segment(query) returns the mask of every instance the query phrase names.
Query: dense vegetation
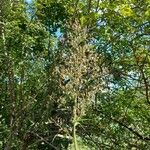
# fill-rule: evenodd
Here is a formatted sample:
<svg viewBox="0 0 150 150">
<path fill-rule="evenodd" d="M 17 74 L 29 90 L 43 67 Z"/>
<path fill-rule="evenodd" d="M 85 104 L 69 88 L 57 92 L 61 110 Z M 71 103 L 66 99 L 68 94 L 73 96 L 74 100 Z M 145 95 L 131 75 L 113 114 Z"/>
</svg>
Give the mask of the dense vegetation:
<svg viewBox="0 0 150 150">
<path fill-rule="evenodd" d="M 36 0 L 31 2 L 22 0 L 1 0 L 0 3 L 0 103 L 0 149 L 9 150 L 108 150 L 150 150 L 150 44 L 150 0 L 47 0 Z"/>
</svg>

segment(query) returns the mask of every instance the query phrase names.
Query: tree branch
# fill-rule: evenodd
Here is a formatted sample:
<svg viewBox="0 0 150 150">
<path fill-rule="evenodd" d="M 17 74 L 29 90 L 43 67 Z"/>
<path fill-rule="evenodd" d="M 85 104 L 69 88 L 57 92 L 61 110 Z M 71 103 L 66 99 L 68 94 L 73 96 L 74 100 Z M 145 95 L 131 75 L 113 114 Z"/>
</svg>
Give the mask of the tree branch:
<svg viewBox="0 0 150 150">
<path fill-rule="evenodd" d="M 141 140 L 148 141 L 150 141 L 150 137 L 146 137 L 142 135 L 130 127 L 123 123 L 118 120 L 112 118 L 113 121 L 117 123 L 121 126 L 125 128 L 130 131 L 135 135 Z"/>
</svg>

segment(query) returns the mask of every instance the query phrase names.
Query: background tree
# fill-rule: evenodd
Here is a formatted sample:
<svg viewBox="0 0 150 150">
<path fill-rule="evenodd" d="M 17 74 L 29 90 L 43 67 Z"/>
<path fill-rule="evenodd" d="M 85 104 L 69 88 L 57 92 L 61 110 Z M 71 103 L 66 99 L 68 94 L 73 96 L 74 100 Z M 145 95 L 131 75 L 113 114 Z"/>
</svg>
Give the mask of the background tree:
<svg viewBox="0 0 150 150">
<path fill-rule="evenodd" d="M 150 71 L 149 36 L 150 14 L 149 10 L 150 4 L 149 0 L 136 1 L 136 0 L 111 1 L 87 0 L 83 1 L 75 0 L 74 1 L 52 0 L 45 1 L 41 0 L 33 1 L 30 4 L 23 1 L 5 1 L 1 0 L 0 5 L 0 64 L 1 73 L 0 74 L 0 105 L 1 109 L 0 122 L 1 133 L 0 140 L 0 149 L 23 149 L 21 150 L 31 149 L 85 149 L 149 149 L 150 141 L 150 131 L 149 124 L 150 108 L 149 110 L 150 100 L 150 79 L 149 81 Z"/>
</svg>

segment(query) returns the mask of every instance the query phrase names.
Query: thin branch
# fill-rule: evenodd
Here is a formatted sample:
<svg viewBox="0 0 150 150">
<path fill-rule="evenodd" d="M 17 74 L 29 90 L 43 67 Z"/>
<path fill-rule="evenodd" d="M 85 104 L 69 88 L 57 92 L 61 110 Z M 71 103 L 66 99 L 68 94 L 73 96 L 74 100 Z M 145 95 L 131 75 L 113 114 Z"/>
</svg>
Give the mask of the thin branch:
<svg viewBox="0 0 150 150">
<path fill-rule="evenodd" d="M 147 79 L 143 70 L 143 68 L 145 64 L 144 65 L 145 60 L 142 65 L 142 66 L 139 65 L 138 58 L 137 58 L 135 53 L 136 51 L 132 46 L 133 52 L 133 53 L 135 60 L 140 72 L 141 72 L 142 78 L 144 82 L 145 88 L 145 93 L 146 99 L 148 104 L 150 105 L 149 95 L 148 91 L 149 93 L 149 85 L 147 81 Z"/>
<path fill-rule="evenodd" d="M 130 127 L 118 120 L 111 118 L 112 120 L 125 128 L 130 131 L 135 135 L 141 140 L 148 141 L 150 141 L 150 137 L 146 137 L 142 135 L 138 132 L 134 130 L 134 129 Z"/>
<path fill-rule="evenodd" d="M 33 132 L 30 133 L 32 133 L 37 137 L 46 143 L 50 146 L 54 148 L 56 150 L 57 150 L 59 149 L 52 144 L 48 142 L 48 141 L 38 134 Z"/>
</svg>

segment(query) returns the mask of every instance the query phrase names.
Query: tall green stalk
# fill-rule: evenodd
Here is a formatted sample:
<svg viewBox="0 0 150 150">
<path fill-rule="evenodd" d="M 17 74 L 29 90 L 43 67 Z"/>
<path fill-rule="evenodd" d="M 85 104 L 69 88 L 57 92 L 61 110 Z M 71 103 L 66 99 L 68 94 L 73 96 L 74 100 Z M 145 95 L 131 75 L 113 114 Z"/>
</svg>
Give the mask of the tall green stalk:
<svg viewBox="0 0 150 150">
<path fill-rule="evenodd" d="M 76 110 L 77 112 L 76 108 L 77 104 L 77 99 L 75 98 L 74 102 L 73 115 L 73 138 L 74 148 L 75 150 L 79 150 L 78 147 L 77 139 L 76 132 L 77 121 L 77 117 Z"/>
</svg>

